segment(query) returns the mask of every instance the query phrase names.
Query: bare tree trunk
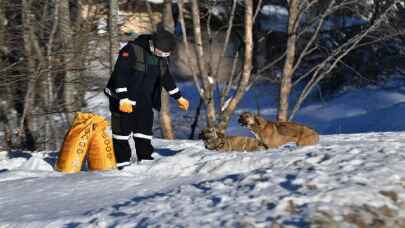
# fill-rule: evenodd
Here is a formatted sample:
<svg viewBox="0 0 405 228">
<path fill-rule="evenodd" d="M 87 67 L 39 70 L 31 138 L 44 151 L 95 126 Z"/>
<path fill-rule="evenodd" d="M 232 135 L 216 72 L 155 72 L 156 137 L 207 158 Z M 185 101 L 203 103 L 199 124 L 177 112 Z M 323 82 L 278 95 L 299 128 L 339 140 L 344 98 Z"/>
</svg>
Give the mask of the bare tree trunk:
<svg viewBox="0 0 405 228">
<path fill-rule="evenodd" d="M 189 46 L 188 37 L 184 19 L 183 6 L 183 2 L 182 0 L 178 0 L 177 3 L 178 3 L 179 13 L 179 19 L 181 26 L 183 42 L 185 49 L 187 64 L 190 68 L 194 82 L 197 88 L 196 88 L 201 98 L 203 98 L 204 94 L 202 93 L 201 84 L 199 79 L 196 73 L 198 71 L 194 68 L 194 64 L 192 64 L 190 60 L 191 56 Z"/>
<path fill-rule="evenodd" d="M 164 0 L 162 15 L 162 21 L 164 29 L 173 33 L 174 33 L 175 22 L 174 21 L 172 9 L 172 1 L 170 0 Z"/>
<path fill-rule="evenodd" d="M 117 58 L 119 48 L 118 31 L 118 15 L 119 9 L 118 0 L 109 0 L 109 40 L 110 50 L 109 48 L 110 54 L 110 74 L 111 74 L 115 63 Z"/>
<path fill-rule="evenodd" d="M 5 45 L 6 23 L 6 18 L 4 10 L 5 5 L 5 1 L 4 0 L 0 0 L 0 57 L 1 55 L 1 54 L 6 45 Z"/>
<path fill-rule="evenodd" d="M 55 93 L 52 69 L 53 59 L 53 51 L 56 33 L 57 31 L 59 16 L 59 8 L 60 0 L 56 0 L 52 2 L 53 6 L 53 19 L 52 23 L 53 23 L 49 38 L 47 45 L 47 50 L 46 55 L 48 70 L 45 81 L 44 90 L 44 95 L 43 97 L 46 114 L 45 121 L 45 150 L 51 150 L 56 143 L 55 132 L 53 132 L 51 116 L 53 110 Z"/>
<path fill-rule="evenodd" d="M 280 89 L 280 94 L 278 111 L 277 116 L 278 121 L 288 121 L 289 97 L 292 87 L 292 78 L 294 71 L 295 54 L 296 50 L 297 33 L 299 14 L 299 0 L 289 0 L 289 14 L 288 31 L 288 35 L 286 55 L 286 59 L 284 65 L 283 72 Z"/>
<path fill-rule="evenodd" d="M 149 17 L 152 29 L 152 31 L 156 31 L 156 21 L 154 21 L 154 19 L 151 5 L 150 5 L 149 1 L 145 1 L 145 2 L 147 9 L 147 10 Z"/>
<path fill-rule="evenodd" d="M 82 13 L 84 9 L 84 4 L 85 0 L 75 0 L 75 4 L 76 16 L 72 22 L 72 28 L 75 32 L 73 50 L 74 60 L 73 64 L 76 75 L 76 77 L 80 79 L 76 81 L 75 86 L 77 93 L 78 98 L 77 107 L 78 111 L 85 103 L 85 94 L 87 86 L 86 83 L 87 79 L 86 68 L 89 61 L 88 55 L 91 51 L 89 49 L 90 38 L 90 34 L 92 34 L 92 20 L 84 19 Z M 118 49 L 119 45 L 117 41 L 116 48 Z"/>
<path fill-rule="evenodd" d="M 164 139 L 173 139 L 176 137 L 175 136 L 172 125 L 172 120 L 170 110 L 169 100 L 169 96 L 166 90 L 164 89 L 162 90 L 161 99 L 160 122 L 161 127 Z M 172 10 L 172 1 L 170 0 L 165 0 L 164 2 L 162 16 L 162 20 L 164 29 L 173 33 L 174 31 L 174 24 Z M 163 71 L 162 74 L 164 73 Z"/>
<path fill-rule="evenodd" d="M 22 116 L 20 117 L 19 130 L 18 134 L 19 140 L 18 140 L 21 147 L 31 150 L 35 150 L 36 147 L 31 128 L 31 113 L 33 106 L 35 94 L 36 80 L 35 64 L 34 62 L 33 55 L 32 38 L 31 33 L 33 17 L 31 10 L 31 1 L 27 0 L 23 0 L 22 3 L 23 32 L 24 48 L 24 53 L 26 62 L 26 66 L 27 84 L 28 82 L 26 93 L 24 99 Z"/>
<path fill-rule="evenodd" d="M 200 74 L 201 74 L 204 90 L 204 101 L 207 108 L 207 123 L 208 127 L 213 127 L 215 124 L 216 118 L 215 103 L 213 97 L 213 83 L 209 80 L 209 76 L 206 67 L 204 56 L 202 36 L 201 30 L 200 15 L 199 8 L 197 0 L 192 0 L 192 16 L 194 31 L 195 44 L 195 48 L 197 52 L 197 60 Z"/>
<path fill-rule="evenodd" d="M 9 124 L 9 119 L 7 114 L 9 113 L 9 99 L 4 99 L 2 99 L 2 101 L 0 104 L 0 126 L 3 125 L 2 131 L 3 129 L 4 133 L 4 138 L 3 142 L 5 143 L 6 147 L 6 149 L 9 149 L 12 145 L 12 141 L 11 132 Z M 5 34 L 6 32 L 6 18 L 4 10 L 4 0 L 0 0 L 0 58 L 4 57 L 3 56 L 3 51 L 5 56 L 6 52 L 6 42 L 5 44 L 6 38 Z M 3 98 L 7 96 L 8 96 L 7 91 L 2 90 L 0 93 L 2 97 Z M 1 69 L 4 66 L 0 66 Z"/>
<path fill-rule="evenodd" d="M 218 79 L 218 77 L 221 65 L 222 62 L 225 57 L 225 53 L 229 43 L 233 26 L 233 22 L 235 14 L 237 4 L 237 0 L 233 0 L 232 6 L 231 13 L 229 17 L 228 26 L 225 37 L 224 45 L 219 59 L 216 68 L 214 76 L 215 79 Z M 223 107 L 225 103 L 225 99 L 228 94 L 229 90 L 229 89 L 232 84 L 233 78 L 233 70 L 230 76 L 229 74 L 228 84 L 229 86 L 225 86 L 225 87 L 221 92 L 220 108 L 221 107 Z M 237 56 L 234 61 L 234 63 L 233 67 L 236 66 L 236 62 Z"/>
<path fill-rule="evenodd" d="M 201 97 L 199 100 L 199 104 L 196 111 L 196 114 L 195 114 L 193 123 L 191 125 L 191 132 L 189 136 L 189 139 L 194 139 L 195 131 L 197 127 L 200 115 L 201 109 L 203 104 L 203 100 Z"/>
<path fill-rule="evenodd" d="M 63 46 L 64 68 L 65 73 L 64 82 L 64 104 L 68 119 L 69 123 L 73 118 L 73 112 L 80 110 L 81 100 L 79 96 L 78 84 L 80 79 L 79 76 L 80 76 L 74 66 L 75 60 L 73 44 L 73 33 L 71 20 L 70 15 L 69 1 L 61 0 L 60 4 L 59 15 L 59 24 L 60 38 L 62 42 Z"/>
<path fill-rule="evenodd" d="M 4 99 L 4 101 L 0 103 L 0 126 L 3 125 L 3 128 L 0 130 L 3 130 L 4 135 L 3 137 L 3 141 L 5 145 L 6 148 L 4 149 L 11 149 L 13 146 L 13 140 L 11 128 L 8 114 L 10 113 L 10 107 L 9 103 L 10 97 L 9 99 L 8 94 L 2 94 L 2 97 L 7 97 L 7 99 Z M 6 91 L 2 91 L 5 92 L 9 92 L 7 88 Z M 0 146 L 1 148 L 1 143 Z"/>
<path fill-rule="evenodd" d="M 200 80 L 197 75 L 196 72 L 198 71 L 194 68 L 194 64 L 191 61 L 191 56 L 189 46 L 188 37 L 184 19 L 183 6 L 183 2 L 182 0 L 178 0 L 177 2 L 179 10 L 179 21 L 181 25 L 183 43 L 185 47 L 185 51 L 187 64 L 190 68 L 192 76 L 194 81 L 194 85 L 195 85 L 200 98 L 199 104 L 197 108 L 194 121 L 191 125 L 191 132 L 189 138 L 189 139 L 193 139 L 194 138 L 194 134 L 198 124 L 198 122 L 200 115 L 202 106 L 204 102 L 204 95 L 202 91 L 201 86 Z"/>
<path fill-rule="evenodd" d="M 235 95 L 230 101 L 228 105 L 224 108 L 221 114 L 221 120 L 217 126 L 222 132 L 226 129 L 229 122 L 230 115 L 233 113 L 237 106 L 237 105 L 245 93 L 251 76 L 252 66 L 253 41 L 253 2 L 250 0 L 245 0 L 244 26 L 244 62 L 242 76 L 241 80 Z"/>
<path fill-rule="evenodd" d="M 5 23 L 6 17 L 5 19 L 3 0 L 0 0 L 0 58 L 4 57 L 3 56 L 3 52 L 5 47 Z M 4 139 L 4 141 L 7 146 L 7 136 L 6 134 L 8 126 L 8 119 L 6 113 L 6 101 L 8 104 L 8 100 L 5 100 L 4 104 L 0 104 L 0 127 L 2 123 L 3 125 L 3 130 L 5 134 Z M 0 65 L 0 69 L 4 66 Z M 4 96 L 1 92 L 0 95 Z"/>
</svg>

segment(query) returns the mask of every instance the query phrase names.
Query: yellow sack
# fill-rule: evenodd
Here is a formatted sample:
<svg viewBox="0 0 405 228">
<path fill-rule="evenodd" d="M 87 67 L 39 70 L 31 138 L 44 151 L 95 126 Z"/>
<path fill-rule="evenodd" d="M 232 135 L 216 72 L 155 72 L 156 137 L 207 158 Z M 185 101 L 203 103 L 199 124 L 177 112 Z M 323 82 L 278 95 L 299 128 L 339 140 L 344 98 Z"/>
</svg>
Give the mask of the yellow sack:
<svg viewBox="0 0 405 228">
<path fill-rule="evenodd" d="M 59 153 L 57 163 L 55 168 L 59 171 L 69 173 L 79 172 L 81 169 L 83 161 L 88 149 L 90 140 L 93 135 L 93 127 L 94 119 L 93 121 L 94 114 L 77 112 L 71 127 L 65 136 L 64 142 L 62 148 Z"/>
<path fill-rule="evenodd" d="M 92 139 L 91 140 L 88 152 L 88 167 L 90 171 L 101 171 L 110 170 L 116 168 L 116 163 L 111 136 L 106 132 L 106 128 L 107 128 L 109 124 L 107 120 L 100 116 L 95 116 L 94 119 L 95 122 L 93 130 L 94 130 Z"/>
</svg>

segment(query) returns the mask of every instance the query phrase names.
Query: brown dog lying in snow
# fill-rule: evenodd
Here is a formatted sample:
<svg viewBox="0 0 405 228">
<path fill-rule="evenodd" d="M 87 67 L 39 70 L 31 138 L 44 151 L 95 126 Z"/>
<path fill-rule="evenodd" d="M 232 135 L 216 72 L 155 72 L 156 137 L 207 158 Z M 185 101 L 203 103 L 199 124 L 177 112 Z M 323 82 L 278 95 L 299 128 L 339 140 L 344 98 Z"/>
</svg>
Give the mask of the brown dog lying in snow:
<svg viewBox="0 0 405 228">
<path fill-rule="evenodd" d="M 240 115 L 239 122 L 242 126 L 246 127 L 251 130 L 258 140 L 270 148 L 277 148 L 280 146 L 289 142 L 295 142 L 299 146 L 304 146 L 317 144 L 319 141 L 319 134 L 313 129 L 304 125 L 296 123 L 290 122 L 275 122 L 269 121 L 258 115 L 249 112 L 245 112 Z"/>
<path fill-rule="evenodd" d="M 205 147 L 210 150 L 225 151 L 223 152 L 234 151 L 252 151 L 263 150 L 267 148 L 258 140 L 256 138 L 239 136 L 226 136 L 214 128 L 204 128 L 200 134 L 200 138 L 203 139 Z"/>
</svg>

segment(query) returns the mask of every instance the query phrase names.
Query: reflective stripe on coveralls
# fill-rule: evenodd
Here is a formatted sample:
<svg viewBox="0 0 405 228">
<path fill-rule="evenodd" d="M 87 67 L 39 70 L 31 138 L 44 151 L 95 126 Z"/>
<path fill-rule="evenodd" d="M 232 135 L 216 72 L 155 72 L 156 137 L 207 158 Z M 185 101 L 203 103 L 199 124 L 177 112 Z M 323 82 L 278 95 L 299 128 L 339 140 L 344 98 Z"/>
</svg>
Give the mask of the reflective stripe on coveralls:
<svg viewBox="0 0 405 228">
<path fill-rule="evenodd" d="M 180 91 L 178 90 L 180 89 L 176 88 L 167 92 L 169 93 L 167 94 L 172 95 L 176 93 Z"/>
<path fill-rule="evenodd" d="M 127 92 L 128 91 L 126 87 L 122 87 L 124 88 L 118 88 L 114 91 L 117 93 Z"/>
</svg>

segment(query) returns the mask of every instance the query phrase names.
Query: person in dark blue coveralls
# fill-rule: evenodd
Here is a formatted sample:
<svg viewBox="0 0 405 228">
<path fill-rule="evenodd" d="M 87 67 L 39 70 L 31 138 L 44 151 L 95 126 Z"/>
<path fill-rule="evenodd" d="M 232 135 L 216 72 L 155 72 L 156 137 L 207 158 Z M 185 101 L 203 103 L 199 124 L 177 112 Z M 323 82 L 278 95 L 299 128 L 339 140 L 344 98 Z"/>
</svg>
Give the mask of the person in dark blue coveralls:
<svg viewBox="0 0 405 228">
<path fill-rule="evenodd" d="M 188 110 L 189 102 L 183 97 L 174 80 L 169 70 L 168 58 L 175 49 L 176 43 L 175 38 L 169 31 L 161 30 L 151 35 L 141 35 L 134 40 L 129 42 L 119 51 L 119 55 L 113 71 L 105 89 L 105 94 L 109 97 L 111 116 L 114 149 L 117 162 L 117 166 L 119 169 L 130 164 L 135 161 L 148 160 L 153 160 L 152 153 L 154 148 L 151 144 L 153 120 L 153 109 L 160 110 L 161 101 L 160 98 L 162 86 L 168 91 L 169 95 L 177 101 L 179 108 L 185 111 Z"/>
</svg>

